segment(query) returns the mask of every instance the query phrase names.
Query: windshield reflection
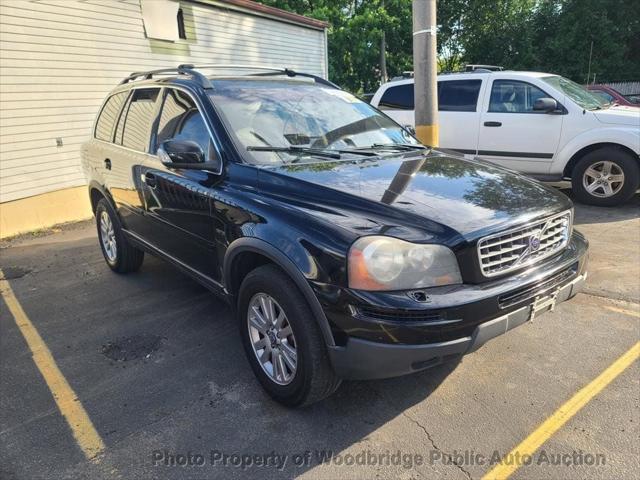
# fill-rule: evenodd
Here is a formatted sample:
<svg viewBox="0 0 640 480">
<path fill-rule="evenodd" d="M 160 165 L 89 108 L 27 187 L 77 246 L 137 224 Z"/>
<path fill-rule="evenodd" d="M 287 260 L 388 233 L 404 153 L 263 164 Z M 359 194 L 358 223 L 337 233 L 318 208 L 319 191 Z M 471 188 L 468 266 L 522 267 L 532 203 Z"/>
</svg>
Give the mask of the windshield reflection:
<svg viewBox="0 0 640 480">
<path fill-rule="evenodd" d="M 302 156 L 305 149 L 336 151 L 348 155 L 350 150 L 360 149 L 379 144 L 390 144 L 419 145 L 416 139 L 407 131 L 363 101 L 344 91 L 298 80 L 230 79 L 213 80 L 214 88 L 210 97 L 242 152 L 247 151 L 246 157 L 251 163 L 264 164 L 278 164 L 287 163 Z M 274 151 L 265 151 L 272 147 Z"/>
</svg>

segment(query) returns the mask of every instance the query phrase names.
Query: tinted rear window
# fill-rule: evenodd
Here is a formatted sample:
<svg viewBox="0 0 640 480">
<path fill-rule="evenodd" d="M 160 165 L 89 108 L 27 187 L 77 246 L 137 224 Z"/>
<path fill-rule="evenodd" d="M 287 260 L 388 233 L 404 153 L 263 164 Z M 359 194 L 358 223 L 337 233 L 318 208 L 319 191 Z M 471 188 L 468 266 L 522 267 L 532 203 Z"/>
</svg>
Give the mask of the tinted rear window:
<svg viewBox="0 0 640 480">
<path fill-rule="evenodd" d="M 128 109 L 123 132 L 122 145 L 129 148 L 143 152 L 146 151 L 149 142 L 151 126 L 155 109 L 155 103 L 160 89 L 135 89 Z"/>
<path fill-rule="evenodd" d="M 456 80 L 454 81 L 444 81 L 438 82 L 438 102 L 440 111 L 449 111 L 472 112 L 476 111 L 477 102 L 481 85 L 481 80 Z"/>
<path fill-rule="evenodd" d="M 414 110 L 414 84 L 405 84 L 403 85 L 393 86 L 388 88 L 383 94 L 378 107 L 393 109 Z"/>
<path fill-rule="evenodd" d="M 438 82 L 438 102 L 440 111 L 476 111 L 477 102 L 481 85 L 481 80 L 456 80 L 454 81 L 444 81 Z M 406 84 L 404 85 L 392 86 L 385 91 L 379 103 L 380 108 L 410 110 L 414 110 L 414 84 Z"/>
<path fill-rule="evenodd" d="M 105 104 L 100 114 L 96 124 L 95 133 L 95 138 L 106 141 L 112 141 L 113 126 L 118 117 L 121 107 L 127 96 L 128 92 L 122 92 L 111 96 Z"/>
</svg>

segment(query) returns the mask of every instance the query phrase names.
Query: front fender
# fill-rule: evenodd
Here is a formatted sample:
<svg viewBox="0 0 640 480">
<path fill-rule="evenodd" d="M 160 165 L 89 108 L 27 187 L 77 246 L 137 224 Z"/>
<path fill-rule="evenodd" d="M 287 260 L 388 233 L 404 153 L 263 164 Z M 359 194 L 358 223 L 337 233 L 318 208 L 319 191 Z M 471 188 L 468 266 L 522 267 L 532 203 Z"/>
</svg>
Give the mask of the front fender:
<svg viewBox="0 0 640 480">
<path fill-rule="evenodd" d="M 322 332 L 324 340 L 328 346 L 334 346 L 335 342 L 326 316 L 307 278 L 309 271 L 309 262 L 305 263 L 299 260 L 306 255 L 296 255 L 298 264 L 276 247 L 264 240 L 254 237 L 242 237 L 232 242 L 226 251 L 223 263 L 223 271 L 225 286 L 231 295 L 236 296 L 237 292 L 232 291 L 232 273 L 234 269 L 234 262 L 240 254 L 247 252 L 257 253 L 268 258 L 289 275 L 306 299 Z"/>
<path fill-rule="evenodd" d="M 632 128 L 607 127 L 589 130 L 575 137 L 562 148 L 553 162 L 550 171 L 551 174 L 562 174 L 567 164 L 575 154 L 584 148 L 596 144 L 617 144 L 628 148 L 636 153 L 636 155 L 640 155 L 640 132 Z"/>
</svg>

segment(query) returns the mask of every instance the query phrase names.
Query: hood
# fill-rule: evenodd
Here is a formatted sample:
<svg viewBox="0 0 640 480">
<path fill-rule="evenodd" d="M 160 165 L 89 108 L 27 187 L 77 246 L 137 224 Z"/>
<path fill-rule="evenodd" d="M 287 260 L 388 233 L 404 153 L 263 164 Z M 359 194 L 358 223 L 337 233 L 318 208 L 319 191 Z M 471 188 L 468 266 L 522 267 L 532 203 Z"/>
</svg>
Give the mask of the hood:
<svg viewBox="0 0 640 480">
<path fill-rule="evenodd" d="M 428 221 L 422 225 L 437 222 L 440 231 L 452 229 L 467 239 L 531 219 L 570 208 L 571 203 L 566 196 L 533 180 L 483 162 L 473 161 L 458 157 L 433 154 L 411 153 L 399 156 L 366 158 L 349 161 L 326 161 L 265 168 L 260 172 L 261 186 L 268 190 L 270 185 L 278 186 L 279 194 L 294 197 L 304 205 L 314 204 L 325 213 L 328 208 L 341 211 L 350 210 L 350 215 L 335 214 L 330 221 L 340 224 L 340 217 L 359 218 L 380 226 L 378 231 L 386 232 L 394 226 L 420 228 L 420 219 Z M 282 176 L 288 177 L 290 181 L 284 182 Z"/>
<path fill-rule="evenodd" d="M 597 110 L 593 112 L 594 116 L 602 123 L 607 124 L 633 126 L 640 128 L 640 109 L 636 108 L 623 107 L 615 106 L 617 107 L 612 107 L 602 110 Z"/>
</svg>

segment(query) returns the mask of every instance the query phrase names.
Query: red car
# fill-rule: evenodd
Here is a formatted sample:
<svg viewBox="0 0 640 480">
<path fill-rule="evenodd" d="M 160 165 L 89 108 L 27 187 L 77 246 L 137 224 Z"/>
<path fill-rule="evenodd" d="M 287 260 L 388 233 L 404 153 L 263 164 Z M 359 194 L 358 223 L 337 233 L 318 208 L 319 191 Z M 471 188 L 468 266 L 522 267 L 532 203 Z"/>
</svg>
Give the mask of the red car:
<svg viewBox="0 0 640 480">
<path fill-rule="evenodd" d="M 587 85 L 586 88 L 596 95 L 598 98 L 602 98 L 605 102 L 612 103 L 619 105 L 640 108 L 640 95 L 633 95 L 625 96 L 611 87 L 604 85 Z"/>
</svg>

